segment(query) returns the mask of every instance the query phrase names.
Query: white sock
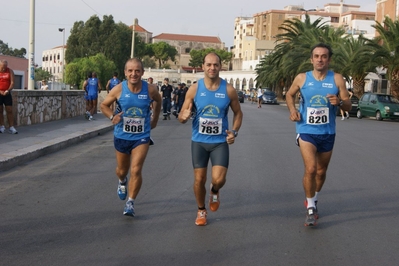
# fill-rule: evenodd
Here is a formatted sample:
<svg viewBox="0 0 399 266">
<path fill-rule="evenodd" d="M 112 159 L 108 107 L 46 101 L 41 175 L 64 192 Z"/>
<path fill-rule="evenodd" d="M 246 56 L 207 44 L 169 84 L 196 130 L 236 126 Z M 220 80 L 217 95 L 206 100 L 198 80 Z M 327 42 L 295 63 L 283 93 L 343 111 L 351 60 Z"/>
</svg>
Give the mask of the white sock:
<svg viewBox="0 0 399 266">
<path fill-rule="evenodd" d="M 315 196 L 311 198 L 307 198 L 307 208 L 312 208 L 310 207 L 316 208 L 315 201 Z"/>
<path fill-rule="evenodd" d="M 134 201 L 134 199 L 129 197 L 128 200 L 129 201 L 135 202 Z"/>
<path fill-rule="evenodd" d="M 315 197 L 314 195 L 315 202 L 318 201 L 318 193 L 320 192 L 315 192 Z"/>
</svg>

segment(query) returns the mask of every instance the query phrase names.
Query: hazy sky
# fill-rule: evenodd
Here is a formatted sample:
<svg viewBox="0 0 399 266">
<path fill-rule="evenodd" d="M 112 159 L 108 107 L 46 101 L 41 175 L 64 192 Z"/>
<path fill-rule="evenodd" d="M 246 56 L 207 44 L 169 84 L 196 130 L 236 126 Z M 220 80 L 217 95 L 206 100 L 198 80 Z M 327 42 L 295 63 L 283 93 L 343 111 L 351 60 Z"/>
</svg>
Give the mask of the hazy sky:
<svg viewBox="0 0 399 266">
<path fill-rule="evenodd" d="M 65 43 L 75 21 L 86 21 L 93 15 L 97 15 L 102 20 L 103 15 L 113 15 L 115 22 L 121 22 L 132 26 L 134 18 L 138 19 L 140 25 L 155 36 L 164 33 L 187 34 L 194 35 L 217 36 L 228 46 L 233 46 L 234 28 L 234 18 L 241 16 L 247 16 L 252 17 L 253 14 L 273 9 L 281 10 L 288 5 L 303 5 L 305 9 L 323 8 L 326 3 L 339 3 L 339 0 L 281 0 L 277 1 L 247 0 L 203 0 L 199 1 L 179 0 L 140 0 L 112 0 L 108 1 L 100 0 L 35 0 L 35 62 L 41 66 L 42 51 L 62 45 L 63 35 L 57 28 L 65 28 Z M 0 30 L 0 39 L 13 48 L 26 48 L 29 54 L 29 40 L 30 0 L 8 0 L 1 3 Z M 376 0 L 344 0 L 344 4 L 361 5 L 360 10 L 375 12 L 375 6 Z"/>
</svg>

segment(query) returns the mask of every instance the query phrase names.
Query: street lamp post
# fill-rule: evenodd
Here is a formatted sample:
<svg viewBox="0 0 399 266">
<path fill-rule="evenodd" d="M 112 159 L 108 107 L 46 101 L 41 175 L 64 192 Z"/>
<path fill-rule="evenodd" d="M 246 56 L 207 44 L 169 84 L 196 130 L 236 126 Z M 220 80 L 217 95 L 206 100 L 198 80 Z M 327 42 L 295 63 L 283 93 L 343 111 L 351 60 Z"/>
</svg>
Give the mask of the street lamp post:
<svg viewBox="0 0 399 266">
<path fill-rule="evenodd" d="M 64 87 L 65 85 L 65 28 L 59 28 L 58 30 L 63 33 L 63 38 L 62 55 L 62 82 Z"/>
</svg>

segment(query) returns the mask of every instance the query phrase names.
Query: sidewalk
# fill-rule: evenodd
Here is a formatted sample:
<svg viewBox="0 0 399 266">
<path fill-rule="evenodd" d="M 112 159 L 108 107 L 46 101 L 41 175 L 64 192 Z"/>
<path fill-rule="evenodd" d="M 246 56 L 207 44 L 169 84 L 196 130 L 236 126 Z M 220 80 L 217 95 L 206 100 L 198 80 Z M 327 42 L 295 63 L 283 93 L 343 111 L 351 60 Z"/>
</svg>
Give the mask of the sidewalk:
<svg viewBox="0 0 399 266">
<path fill-rule="evenodd" d="M 109 119 L 104 116 L 100 113 L 93 116 L 97 120 L 91 121 L 86 120 L 83 115 L 77 117 L 55 121 L 48 122 L 26 126 L 16 127 L 18 134 L 9 134 L 6 128 L 6 132 L 0 135 L 0 173 L 16 166 L 32 160 L 44 155 L 57 151 L 65 147 L 81 142 L 85 140 L 112 130 L 113 127 Z"/>
</svg>

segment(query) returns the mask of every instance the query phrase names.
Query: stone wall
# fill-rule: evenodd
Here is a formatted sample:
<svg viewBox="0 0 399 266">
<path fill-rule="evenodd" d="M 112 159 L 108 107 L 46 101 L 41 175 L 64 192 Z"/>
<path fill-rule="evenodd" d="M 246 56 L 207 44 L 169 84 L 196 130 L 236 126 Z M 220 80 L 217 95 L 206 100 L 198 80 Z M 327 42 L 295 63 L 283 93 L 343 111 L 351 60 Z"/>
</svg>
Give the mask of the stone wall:
<svg viewBox="0 0 399 266">
<path fill-rule="evenodd" d="M 14 124 L 17 126 L 29 125 L 68 118 L 69 118 L 81 115 L 84 116 L 86 105 L 84 98 L 84 91 L 80 90 L 64 90 L 50 91 L 28 90 L 17 90 L 15 89 L 11 91 L 13 99 L 13 104 Z M 3 113 L 5 123 L 7 124 L 5 109 Z"/>
</svg>

